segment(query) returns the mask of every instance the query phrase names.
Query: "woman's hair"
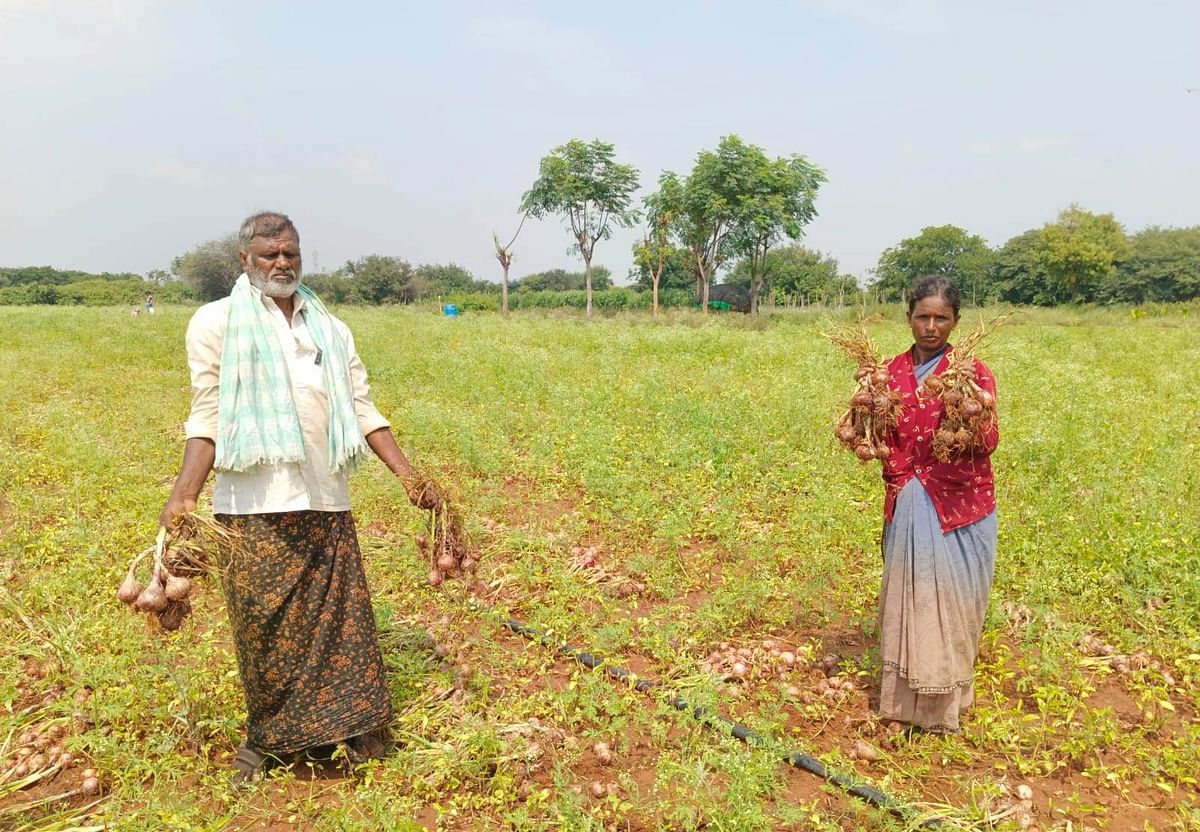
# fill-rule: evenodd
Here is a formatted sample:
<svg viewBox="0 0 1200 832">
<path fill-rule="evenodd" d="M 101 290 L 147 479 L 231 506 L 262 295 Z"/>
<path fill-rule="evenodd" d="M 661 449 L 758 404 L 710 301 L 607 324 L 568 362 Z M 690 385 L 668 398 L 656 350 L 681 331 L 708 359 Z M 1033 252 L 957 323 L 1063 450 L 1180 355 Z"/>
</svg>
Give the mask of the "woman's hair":
<svg viewBox="0 0 1200 832">
<path fill-rule="evenodd" d="M 919 275 L 914 281 L 910 290 L 908 302 L 908 315 L 912 314 L 918 301 L 928 297 L 937 296 L 952 307 L 955 318 L 959 317 L 961 298 L 959 290 L 955 284 L 948 278 L 943 275 Z"/>
</svg>

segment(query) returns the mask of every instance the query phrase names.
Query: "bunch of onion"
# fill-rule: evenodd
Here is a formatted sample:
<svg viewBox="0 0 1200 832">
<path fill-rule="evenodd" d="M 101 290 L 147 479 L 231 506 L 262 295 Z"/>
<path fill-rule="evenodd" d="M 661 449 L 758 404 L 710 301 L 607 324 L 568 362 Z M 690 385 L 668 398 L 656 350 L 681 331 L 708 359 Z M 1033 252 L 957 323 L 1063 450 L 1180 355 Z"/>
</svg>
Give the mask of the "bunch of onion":
<svg viewBox="0 0 1200 832">
<path fill-rule="evenodd" d="M 180 517 L 171 528 L 160 527 L 155 544 L 145 549 L 133 559 L 117 592 L 118 599 L 136 609 L 154 615 L 164 631 L 177 631 L 191 610 L 190 597 L 194 589 L 193 578 L 214 570 L 214 552 L 229 557 L 245 552 L 245 545 L 240 536 L 212 519 L 195 513 L 190 513 Z M 148 581 L 143 586 L 138 576 L 139 565 L 147 558 L 152 556 Z"/>
<path fill-rule="evenodd" d="M 11 734 L 9 740 L 15 740 L 12 749 L 0 761 L 0 784 L 16 781 L 26 781 L 20 788 L 27 787 L 43 777 L 76 764 L 76 755 L 65 749 L 65 742 L 70 734 L 70 724 L 64 719 L 51 719 L 22 731 L 19 735 Z"/>
<path fill-rule="evenodd" d="M 735 646 L 724 641 L 708 654 L 699 667 L 703 673 L 716 673 L 724 681 L 745 681 L 755 677 L 768 678 L 774 676 L 783 679 L 793 671 L 801 669 L 811 652 L 811 645 L 806 645 L 798 651 L 789 649 L 787 645 L 768 638 L 757 645 Z"/>
<path fill-rule="evenodd" d="M 457 500 L 451 496 L 443 486 L 435 482 L 429 474 L 424 472 L 415 472 L 415 479 L 407 483 L 409 494 L 415 494 L 414 503 L 428 511 L 427 532 L 416 536 L 417 548 L 429 558 L 428 583 L 435 587 L 440 586 L 448 576 L 468 578 L 474 575 L 480 555 L 473 549 L 464 525 Z"/>
<path fill-rule="evenodd" d="M 1007 316 L 1000 314 L 987 323 L 981 318 L 979 327 L 960 342 L 949 355 L 947 368 L 940 374 L 927 377 L 918 394 L 925 399 L 936 397 L 941 400 L 943 412 L 940 424 L 934 435 L 932 452 L 939 461 L 945 462 L 984 448 L 983 434 L 994 425 L 996 417 L 995 397 L 976 382 L 976 357 L 980 345 Z"/>
<path fill-rule="evenodd" d="M 884 437 L 897 426 L 901 412 L 901 393 L 889 388 L 890 374 L 879 358 L 879 354 L 861 323 L 857 328 L 845 326 L 821 334 L 858 363 L 855 377 L 857 388 L 851 397 L 849 408 L 839 420 L 835 429 L 835 435 L 840 443 L 864 462 L 874 459 L 885 460 L 890 453 Z"/>
</svg>

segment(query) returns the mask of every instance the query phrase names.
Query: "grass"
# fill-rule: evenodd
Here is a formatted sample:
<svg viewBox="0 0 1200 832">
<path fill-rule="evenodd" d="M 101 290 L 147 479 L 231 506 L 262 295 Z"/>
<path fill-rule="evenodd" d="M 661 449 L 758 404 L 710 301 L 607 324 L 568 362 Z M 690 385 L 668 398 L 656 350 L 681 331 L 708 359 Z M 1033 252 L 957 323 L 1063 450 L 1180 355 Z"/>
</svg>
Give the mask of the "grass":
<svg viewBox="0 0 1200 832">
<path fill-rule="evenodd" d="M 1033 820 L 1040 828 L 1185 829 L 1200 823 L 1200 701 L 1200 482 L 1200 328 L 1187 306 L 1138 316 L 1105 310 L 1021 311 L 985 348 L 1000 389 L 1001 446 L 995 457 L 1001 529 L 996 580 L 976 679 L 979 699 L 960 736 L 887 741 L 869 711 L 881 493 L 878 471 L 841 452 L 830 434 L 853 369 L 816 333 L 831 322 L 817 313 L 777 315 L 768 322 L 681 313 L 582 321 L 561 315 L 439 317 L 405 310 L 343 308 L 371 375 L 375 397 L 402 445 L 461 492 L 469 528 L 483 546 L 489 605 L 659 680 L 673 693 L 741 720 L 782 748 L 807 752 L 961 828 L 983 828 L 1018 782 L 1034 787 Z M 0 827 L 42 832 L 101 824 L 120 829 L 380 828 L 515 829 L 904 829 L 905 824 L 624 687 L 503 630 L 465 603 L 456 583 L 430 590 L 411 538 L 424 521 L 378 464 L 355 475 L 355 506 L 397 713 L 395 754 L 347 779 L 284 771 L 250 795 L 227 790 L 224 769 L 245 715 L 218 589 L 207 583 L 182 631 L 164 638 L 120 606 L 113 595 L 129 557 L 153 541 L 156 518 L 178 467 L 190 394 L 181 338 L 191 310 L 171 307 L 132 321 L 121 309 L 0 307 L 0 756 L 6 760 L 22 730 L 56 720 L 73 726 L 65 745 L 101 774 L 101 802 L 77 796 L 33 804 L 78 787 L 78 767 L 0 798 Z M 794 701 L 783 686 L 812 687 L 815 670 L 734 687 L 698 670 L 716 645 L 753 646 L 769 636 L 813 657 L 832 651 L 864 687 L 844 700 Z M 624 598 L 569 567 L 572 546 L 595 546 L 608 573 L 639 573 L 646 592 Z M 870 333 L 889 355 L 909 343 L 896 309 Z M 1088 633 L 1120 657 L 1144 653 L 1148 664 L 1124 672 L 1083 644 Z M 845 757 L 856 737 L 878 745 L 881 760 L 871 766 Z M 589 749 L 598 738 L 611 742 L 618 762 L 601 768 Z"/>
</svg>

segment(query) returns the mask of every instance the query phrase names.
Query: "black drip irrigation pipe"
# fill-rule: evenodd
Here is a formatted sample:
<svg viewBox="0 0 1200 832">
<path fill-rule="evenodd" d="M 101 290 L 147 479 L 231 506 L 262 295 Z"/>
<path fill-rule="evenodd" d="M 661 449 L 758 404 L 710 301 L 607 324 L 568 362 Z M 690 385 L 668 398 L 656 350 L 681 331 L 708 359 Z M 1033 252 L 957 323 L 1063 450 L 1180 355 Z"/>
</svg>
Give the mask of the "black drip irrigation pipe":
<svg viewBox="0 0 1200 832">
<path fill-rule="evenodd" d="M 861 783 L 828 768 L 816 758 L 801 752 L 792 752 L 782 756 L 783 760 L 794 767 L 807 771 L 832 783 L 870 804 L 911 822 L 917 813 L 909 806 L 890 797 L 874 787 Z M 504 618 L 503 625 L 513 632 L 555 648 L 562 654 L 591 669 L 602 669 L 607 675 L 628 685 L 639 692 L 648 692 L 662 685 L 657 681 L 641 678 L 620 666 L 608 664 L 600 657 L 555 640 L 550 636 L 513 618 Z M 668 702 L 677 710 L 690 713 L 696 720 L 724 728 L 734 737 L 752 746 L 763 747 L 770 745 L 765 738 L 748 727 L 701 706 L 693 706 L 679 696 L 673 696 Z M 920 823 L 922 828 L 937 828 L 940 824 L 933 818 Z"/>
</svg>

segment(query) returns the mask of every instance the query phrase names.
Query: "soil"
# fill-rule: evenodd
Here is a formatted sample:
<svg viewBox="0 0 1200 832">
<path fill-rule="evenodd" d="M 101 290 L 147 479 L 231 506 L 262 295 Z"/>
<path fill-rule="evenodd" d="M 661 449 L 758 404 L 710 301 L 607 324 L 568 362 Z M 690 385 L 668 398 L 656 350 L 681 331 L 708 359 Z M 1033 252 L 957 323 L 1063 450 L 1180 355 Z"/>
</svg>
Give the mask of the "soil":
<svg viewBox="0 0 1200 832">
<path fill-rule="evenodd" d="M 1130 781 L 1118 793 L 1075 767 L 1062 767 L 1045 777 L 1024 777 L 997 771 L 991 758 L 948 759 L 933 753 L 930 771 L 920 780 L 921 803 L 968 807 L 976 797 L 963 790 L 968 782 L 1003 782 L 1014 788 L 1021 783 L 1033 789 L 1032 816 L 1036 829 L 1117 830 L 1168 827 L 1181 800 L 1147 784 Z M 780 696 L 778 735 L 808 755 L 841 760 L 839 769 L 869 784 L 885 782 L 891 769 L 890 752 L 916 743 L 937 747 L 938 737 L 894 732 L 874 716 L 879 680 L 859 677 L 854 690 L 830 699 L 817 695 L 811 705 Z M 616 759 L 604 766 L 589 747 L 576 750 L 567 758 L 559 744 L 544 742 L 544 755 L 529 763 L 524 776 L 537 788 L 552 788 L 556 760 L 575 758 L 569 786 L 587 801 L 597 801 L 588 788 L 596 781 L 615 791 L 619 774 L 627 774 L 641 806 L 653 806 L 659 753 L 655 740 L 628 723 L 621 731 L 600 723 L 590 729 L 609 743 Z M 265 786 L 253 802 L 255 815 L 227 828 L 277 830 L 303 828 L 282 821 L 294 800 L 344 801 L 346 774 L 333 765 L 293 768 L 295 776 Z M 755 645 L 767 638 L 792 646 L 819 644 L 817 655 L 833 654 L 840 660 L 832 675 L 844 676 L 844 669 L 864 665 L 874 647 L 874 638 L 843 622 L 808 628 L 800 617 L 792 630 L 740 634 L 739 645 Z M 858 828 L 861 802 L 815 776 L 779 762 L 786 784 L 776 800 L 812 804 L 847 830 Z M 62 794 L 54 808 L 81 808 L 97 800 L 77 793 L 87 762 L 81 761 L 0 802 L 0 812 Z M 717 711 L 734 720 L 745 719 L 751 730 L 754 708 L 743 688 L 792 684 L 810 695 L 827 675 L 821 667 L 811 664 L 789 671 L 785 679 L 757 679 L 728 687 Z M 497 695 L 517 685 L 527 697 L 541 690 L 562 691 L 581 669 L 570 657 L 559 656 L 544 674 L 488 679 Z M 517 498 L 526 484 L 513 478 L 503 486 L 515 506 L 523 506 L 508 522 L 512 525 L 551 526 L 576 511 L 576 501 L 565 498 L 539 504 Z M 1086 702 L 1090 709 L 1109 708 L 1122 726 L 1140 725 L 1143 715 L 1118 674 L 1097 676 L 1095 693 Z M 473 650 L 493 623 L 469 615 L 454 621 L 460 656 L 478 670 L 484 664 L 474 660 Z M 651 615 L 660 608 L 697 610 L 708 598 L 708 590 L 695 589 L 668 599 L 637 597 L 635 615 Z M 706 586 L 716 586 L 722 579 L 722 564 L 731 561 L 705 540 L 692 543 L 696 562 L 708 563 Z M 654 679 L 662 674 L 650 657 L 631 653 L 608 658 L 642 678 Z M 1178 736 L 1195 716 L 1188 704 L 1176 697 L 1174 712 L 1164 715 L 1163 736 Z M 517 651 L 552 651 L 502 628 L 486 636 Z M 849 760 L 847 754 L 857 740 L 871 744 L 879 753 L 877 761 Z M 658 817 L 633 816 L 624 828 L 649 831 L 660 824 Z M 425 829 L 439 828 L 437 809 L 429 805 L 416 819 Z M 30 693 L 12 704 L 14 711 L 39 707 L 45 695 Z M 1004 643 L 1013 672 L 1023 649 L 1011 638 Z M 666 729 L 670 737 L 693 729 L 682 714 Z M 996 695 L 1014 702 L 1022 697 L 1011 680 Z M 395 537 L 384 526 L 364 528 L 362 532 L 389 539 Z M 590 535 L 576 545 L 604 547 L 602 538 Z M 35 682 L 44 671 L 31 662 L 26 674 Z M 716 645 L 697 648 L 697 663 Z M 425 618 L 433 623 L 441 613 L 430 607 Z M 645 696 L 646 707 L 653 707 L 653 692 Z M 1086 807 L 1103 807 L 1107 812 L 1088 811 Z M 965 716 L 965 729 L 970 732 L 970 714 Z"/>
</svg>

